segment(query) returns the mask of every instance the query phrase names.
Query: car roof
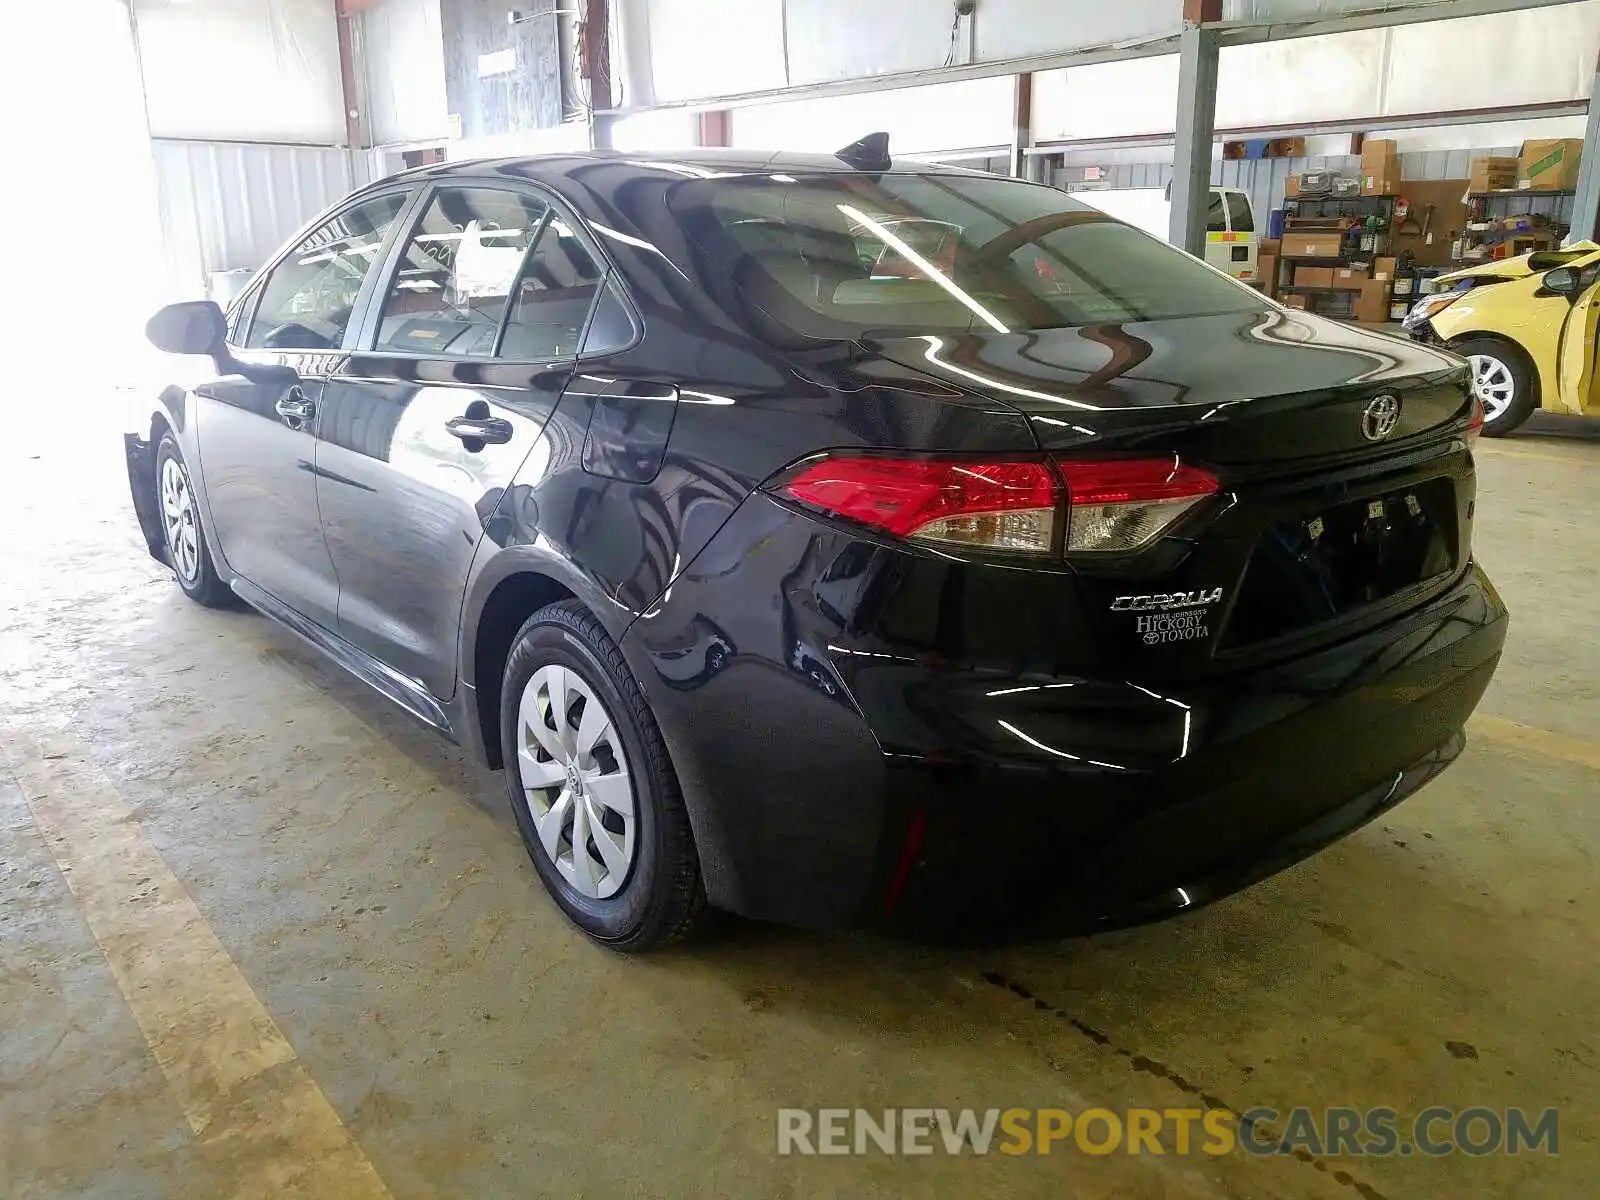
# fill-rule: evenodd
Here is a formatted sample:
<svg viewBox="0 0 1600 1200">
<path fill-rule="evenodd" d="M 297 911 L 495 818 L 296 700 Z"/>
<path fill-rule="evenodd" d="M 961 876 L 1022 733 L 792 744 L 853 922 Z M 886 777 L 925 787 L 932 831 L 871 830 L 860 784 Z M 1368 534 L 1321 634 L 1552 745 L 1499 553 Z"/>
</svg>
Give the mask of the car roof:
<svg viewBox="0 0 1600 1200">
<path fill-rule="evenodd" d="M 413 168 L 376 182 L 389 183 L 399 179 L 441 179 L 495 175 L 543 180 L 602 164 L 637 167 L 642 171 L 659 171 L 683 176 L 773 173 L 804 174 L 859 174 L 866 173 L 832 154 L 697 147 L 680 150 L 638 152 L 601 150 L 463 159 Z M 988 175 L 986 171 L 901 157 L 892 161 L 888 171 L 870 173 Z"/>
</svg>

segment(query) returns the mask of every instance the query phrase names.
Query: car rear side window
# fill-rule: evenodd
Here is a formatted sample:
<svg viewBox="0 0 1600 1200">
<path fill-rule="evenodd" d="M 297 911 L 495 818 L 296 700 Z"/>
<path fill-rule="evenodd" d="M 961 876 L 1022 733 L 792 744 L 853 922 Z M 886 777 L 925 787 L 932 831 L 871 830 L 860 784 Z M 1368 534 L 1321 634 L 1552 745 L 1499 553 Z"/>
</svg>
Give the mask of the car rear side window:
<svg viewBox="0 0 1600 1200">
<path fill-rule="evenodd" d="M 508 305 L 529 251 L 550 217 L 549 205 L 535 196 L 510 190 L 441 188 L 409 236 L 381 312 L 376 347 L 379 351 L 475 357 L 492 357 Z"/>
<path fill-rule="evenodd" d="M 568 357 L 577 353 L 603 274 L 582 238 L 561 215 L 553 213 L 528 258 L 517 285 L 500 353 L 503 358 L 538 359 Z"/>
<path fill-rule="evenodd" d="M 328 349 L 340 347 L 357 297 L 366 278 L 375 267 L 391 226 L 409 198 L 403 192 L 379 196 L 351 207 L 311 233 L 272 270 L 259 291 L 260 299 L 242 344 L 248 347 L 272 349 Z M 241 314 L 250 306 L 247 299 Z"/>
</svg>

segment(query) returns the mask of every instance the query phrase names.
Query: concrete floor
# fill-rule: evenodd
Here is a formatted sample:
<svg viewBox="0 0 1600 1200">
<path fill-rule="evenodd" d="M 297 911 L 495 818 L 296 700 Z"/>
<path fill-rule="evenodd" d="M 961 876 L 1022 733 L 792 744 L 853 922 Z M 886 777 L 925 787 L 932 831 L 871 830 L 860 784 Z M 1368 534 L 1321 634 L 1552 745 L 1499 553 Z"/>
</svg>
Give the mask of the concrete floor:
<svg viewBox="0 0 1600 1200">
<path fill-rule="evenodd" d="M 867 936 L 818 936 L 738 923 L 679 953 L 633 961 L 607 955 L 570 930 L 540 889 L 505 810 L 500 784 L 258 616 L 201 611 L 141 552 L 113 441 L 12 440 L 0 457 L 0 957 L 0 1196 L 31 1197 L 951 1196 L 1278 1197 L 1591 1197 L 1600 1162 L 1599 916 L 1600 790 L 1600 428 L 1542 418 L 1520 437 L 1483 446 L 1477 549 L 1515 613 L 1510 645 L 1464 759 L 1386 819 L 1286 874 L 1181 922 L 1077 942 L 993 951 L 928 950 Z M 1213 1098 L 1232 1106 L 1559 1106 L 1561 1155 L 1321 1160 L 1136 1156 L 778 1158 L 775 1111 L 785 1106 L 1194 1106 Z"/>
</svg>

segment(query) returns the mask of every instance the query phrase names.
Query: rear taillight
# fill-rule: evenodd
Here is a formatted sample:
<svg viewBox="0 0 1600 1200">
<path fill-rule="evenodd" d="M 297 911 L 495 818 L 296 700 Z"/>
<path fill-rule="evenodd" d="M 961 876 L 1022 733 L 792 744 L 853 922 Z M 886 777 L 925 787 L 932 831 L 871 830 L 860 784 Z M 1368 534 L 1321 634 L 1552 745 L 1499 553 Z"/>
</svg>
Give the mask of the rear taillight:
<svg viewBox="0 0 1600 1200">
<path fill-rule="evenodd" d="M 821 459 L 807 466 L 780 487 L 781 494 L 829 512 L 874 526 L 897 536 L 969 548 L 1036 554 L 1052 552 L 1060 509 L 1060 483 L 1048 464 L 1041 461 L 980 462 L 976 461 L 840 456 Z"/>
<path fill-rule="evenodd" d="M 1219 490 L 1219 481 L 1206 470 L 1182 464 L 1176 457 L 1152 460 L 1061 461 L 1057 464 L 1065 479 L 1070 507 L 1066 550 L 1070 553 L 1130 553 L 1149 545 L 1195 504 Z"/>
<path fill-rule="evenodd" d="M 774 490 L 790 499 L 909 539 L 970 549 L 1046 555 L 1062 544 L 1068 553 L 1127 554 L 1146 548 L 1193 506 L 1220 489 L 1216 476 L 1172 458 L 1129 460 L 991 461 L 835 455 L 812 461 L 778 483 Z"/>
</svg>

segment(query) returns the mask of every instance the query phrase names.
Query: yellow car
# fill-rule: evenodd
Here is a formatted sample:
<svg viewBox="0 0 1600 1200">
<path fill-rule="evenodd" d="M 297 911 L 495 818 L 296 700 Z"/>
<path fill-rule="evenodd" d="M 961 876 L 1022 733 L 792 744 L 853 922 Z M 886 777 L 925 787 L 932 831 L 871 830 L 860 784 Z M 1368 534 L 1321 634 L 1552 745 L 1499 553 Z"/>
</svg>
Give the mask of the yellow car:
<svg viewBox="0 0 1600 1200">
<path fill-rule="evenodd" d="M 1485 436 L 1502 436 L 1519 427 L 1536 408 L 1577 415 L 1600 416 L 1600 393 L 1595 368 L 1600 311 L 1600 244 L 1580 241 L 1562 249 L 1491 262 L 1442 275 L 1438 282 L 1449 290 L 1423 297 L 1407 314 L 1402 327 L 1415 339 L 1445 346 L 1469 359 L 1485 410 Z"/>
</svg>

